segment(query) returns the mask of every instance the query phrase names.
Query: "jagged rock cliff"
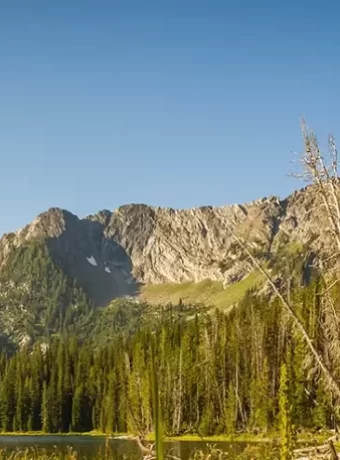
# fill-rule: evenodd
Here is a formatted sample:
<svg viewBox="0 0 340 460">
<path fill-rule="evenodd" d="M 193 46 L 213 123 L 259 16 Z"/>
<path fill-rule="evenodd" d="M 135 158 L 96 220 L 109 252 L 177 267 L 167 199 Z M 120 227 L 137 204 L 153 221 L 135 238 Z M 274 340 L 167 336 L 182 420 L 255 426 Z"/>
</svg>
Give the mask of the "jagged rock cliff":
<svg viewBox="0 0 340 460">
<path fill-rule="evenodd" d="M 0 272 L 12 249 L 32 239 L 45 240 L 54 259 L 68 276 L 75 278 L 96 303 L 103 305 L 118 296 L 138 294 L 139 284 L 196 282 L 206 279 L 221 281 L 226 285 L 241 279 L 251 271 L 249 262 L 238 246 L 230 232 L 231 227 L 244 238 L 260 260 L 268 260 L 282 246 L 290 243 L 309 244 L 316 250 L 326 243 L 328 236 L 323 234 L 322 216 L 313 188 L 309 187 L 296 192 L 283 201 L 275 197 L 261 199 L 247 204 L 218 207 L 209 206 L 187 210 L 179 210 L 135 204 L 123 206 L 112 212 L 105 210 L 81 220 L 67 211 L 53 208 L 37 217 L 33 222 L 17 232 L 4 235 L 0 242 Z"/>
</svg>

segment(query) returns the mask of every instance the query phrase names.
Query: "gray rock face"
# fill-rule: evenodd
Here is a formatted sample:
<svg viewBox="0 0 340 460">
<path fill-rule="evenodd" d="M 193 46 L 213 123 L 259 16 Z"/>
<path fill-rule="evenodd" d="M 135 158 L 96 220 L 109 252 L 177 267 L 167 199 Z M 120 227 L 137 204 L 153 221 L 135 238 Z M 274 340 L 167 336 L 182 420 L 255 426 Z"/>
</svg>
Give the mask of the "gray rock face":
<svg viewBox="0 0 340 460">
<path fill-rule="evenodd" d="M 171 282 L 200 281 L 207 278 L 220 281 L 227 285 L 246 276 L 251 270 L 250 264 L 231 234 L 230 227 L 245 240 L 260 260 L 270 257 L 283 244 L 292 243 L 311 244 L 316 251 L 330 240 L 330 235 L 325 233 L 322 221 L 325 217 L 319 206 L 313 188 L 310 187 L 296 192 L 284 201 L 274 197 L 261 199 L 247 204 L 218 207 L 204 207 L 187 210 L 179 210 L 135 204 L 123 206 L 112 212 L 105 210 L 81 220 L 67 211 L 54 208 L 40 215 L 30 224 L 17 232 L 4 235 L 0 241 L 0 270 L 12 247 L 18 246 L 27 240 L 36 238 L 46 240 L 55 259 L 69 275 L 77 279 L 97 304 L 105 304 L 114 297 L 137 294 L 139 283 L 148 284 Z"/>
</svg>

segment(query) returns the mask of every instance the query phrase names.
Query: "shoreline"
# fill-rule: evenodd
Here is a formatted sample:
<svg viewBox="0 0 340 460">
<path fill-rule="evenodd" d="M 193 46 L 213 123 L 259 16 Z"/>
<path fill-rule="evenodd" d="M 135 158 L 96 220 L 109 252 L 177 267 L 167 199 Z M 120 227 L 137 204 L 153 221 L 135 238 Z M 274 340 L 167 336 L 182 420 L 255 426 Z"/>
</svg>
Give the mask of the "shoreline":
<svg viewBox="0 0 340 460">
<path fill-rule="evenodd" d="M 165 436 L 164 441 L 167 442 L 203 442 L 207 443 L 216 442 L 269 443 L 275 443 L 279 441 L 279 433 L 262 434 L 238 433 L 231 435 L 214 435 L 202 437 L 196 434 L 172 436 Z M 108 438 L 114 440 L 134 440 L 134 435 L 127 433 L 116 433 L 108 434 L 96 431 L 86 432 L 54 433 L 46 433 L 39 431 L 33 431 L 31 432 L 1 432 L 0 437 L 26 437 L 32 436 L 33 437 L 73 437 L 89 437 Z M 315 433 L 303 432 L 297 436 L 296 443 L 318 443 L 326 440 L 333 434 L 329 432 Z M 146 439 L 152 441 L 155 439 L 154 434 L 150 433 Z"/>
</svg>

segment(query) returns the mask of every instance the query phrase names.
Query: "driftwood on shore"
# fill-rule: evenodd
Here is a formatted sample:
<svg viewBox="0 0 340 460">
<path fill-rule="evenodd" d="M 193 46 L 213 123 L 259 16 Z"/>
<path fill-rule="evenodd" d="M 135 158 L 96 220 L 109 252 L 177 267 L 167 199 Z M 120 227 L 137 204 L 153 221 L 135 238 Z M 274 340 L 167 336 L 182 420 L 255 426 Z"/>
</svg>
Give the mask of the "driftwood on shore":
<svg viewBox="0 0 340 460">
<path fill-rule="evenodd" d="M 296 460 L 338 460 L 340 457 L 337 453 L 333 442 L 338 439 L 336 437 L 331 437 L 325 444 L 318 446 L 306 447 L 293 450 L 293 458 Z"/>
<path fill-rule="evenodd" d="M 136 436 L 132 438 L 129 438 L 135 440 L 143 456 L 143 460 L 156 460 L 156 452 L 154 449 L 154 444 L 148 443 L 145 439 L 145 438 L 139 435 Z M 169 451 L 165 453 L 165 460 L 181 460 L 181 459 L 177 457 L 170 454 L 170 451 Z"/>
<path fill-rule="evenodd" d="M 131 435 L 119 435 L 115 436 L 110 436 L 110 439 L 125 440 L 134 440 L 135 438 L 135 436 Z"/>
<path fill-rule="evenodd" d="M 293 460 L 340 460 L 340 453 L 338 454 L 335 449 L 334 442 L 339 441 L 339 436 L 335 435 L 328 439 L 324 444 L 320 445 L 306 447 L 295 449 L 293 452 Z M 123 435 L 119 436 L 114 436 L 110 439 L 135 440 L 143 456 L 143 460 L 156 460 L 156 453 L 154 449 L 154 445 L 146 441 L 145 438 L 139 435 L 136 436 L 132 435 Z M 179 458 L 171 455 L 168 452 L 165 456 L 166 459 L 171 460 L 180 460 Z"/>
</svg>

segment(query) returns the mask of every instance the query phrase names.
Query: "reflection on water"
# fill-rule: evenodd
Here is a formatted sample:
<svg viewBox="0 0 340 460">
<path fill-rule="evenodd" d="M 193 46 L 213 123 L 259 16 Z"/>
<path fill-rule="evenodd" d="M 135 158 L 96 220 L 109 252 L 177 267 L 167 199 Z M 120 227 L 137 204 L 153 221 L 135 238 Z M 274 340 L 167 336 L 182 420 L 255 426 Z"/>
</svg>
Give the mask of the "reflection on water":
<svg viewBox="0 0 340 460">
<path fill-rule="evenodd" d="M 78 454 L 78 458 L 86 457 L 90 460 L 105 450 L 106 439 L 102 437 L 76 436 L 57 436 L 0 436 L 0 449 L 5 448 L 9 451 L 34 447 L 43 449 L 49 452 L 57 451 L 64 452 L 70 447 L 74 449 Z M 171 455 L 182 458 L 180 460 L 187 460 L 195 449 L 206 449 L 205 442 L 178 441 L 180 442 L 166 442 L 166 451 L 170 451 Z M 113 454 L 117 455 L 117 457 L 122 457 L 126 455 L 137 460 L 141 459 L 141 454 L 135 441 L 112 439 L 108 441 L 108 445 Z M 236 454 L 241 454 L 248 445 L 245 443 L 218 442 L 212 444 L 217 447 L 229 452 L 231 460 Z M 267 448 L 263 445 L 263 449 Z"/>
</svg>

